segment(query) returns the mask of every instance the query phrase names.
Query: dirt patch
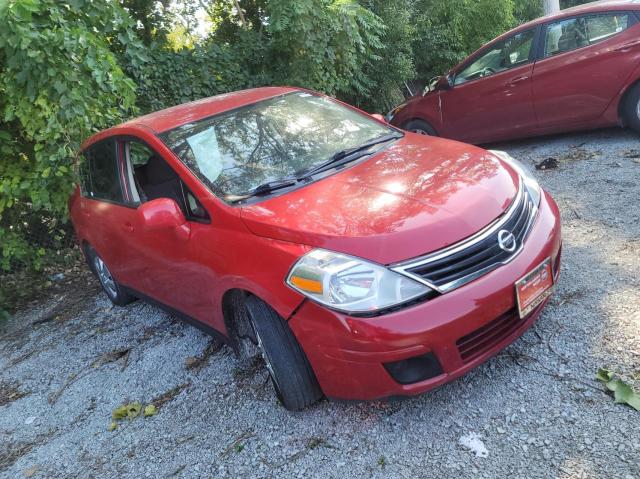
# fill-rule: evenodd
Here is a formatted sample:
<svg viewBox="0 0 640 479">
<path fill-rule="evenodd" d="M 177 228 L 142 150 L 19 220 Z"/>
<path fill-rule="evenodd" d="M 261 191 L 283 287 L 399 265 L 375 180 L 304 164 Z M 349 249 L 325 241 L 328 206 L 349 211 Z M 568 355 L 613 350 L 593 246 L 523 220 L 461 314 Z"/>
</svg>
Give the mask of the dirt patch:
<svg viewBox="0 0 640 479">
<path fill-rule="evenodd" d="M 208 362 L 212 355 L 216 354 L 217 352 L 221 350 L 224 345 L 222 342 L 214 338 L 207 346 L 201 355 L 196 357 L 190 357 L 185 360 L 185 364 L 187 368 L 193 370 L 198 371 L 204 367 Z"/>
<path fill-rule="evenodd" d="M 30 394 L 29 392 L 25 392 L 20 390 L 20 386 L 18 382 L 12 381 L 14 382 L 2 381 L 0 384 L 0 406 L 6 405 Z"/>
<path fill-rule="evenodd" d="M 158 409 L 159 409 L 168 403 L 172 401 L 184 390 L 191 386 L 190 381 L 185 383 L 177 386 L 169 390 L 155 398 L 150 402 Z"/>
<path fill-rule="evenodd" d="M 53 434 L 50 433 L 40 435 L 32 441 L 19 442 L 0 445 L 0 472 L 9 468 L 16 462 L 35 448 L 45 443 L 50 439 Z"/>
</svg>

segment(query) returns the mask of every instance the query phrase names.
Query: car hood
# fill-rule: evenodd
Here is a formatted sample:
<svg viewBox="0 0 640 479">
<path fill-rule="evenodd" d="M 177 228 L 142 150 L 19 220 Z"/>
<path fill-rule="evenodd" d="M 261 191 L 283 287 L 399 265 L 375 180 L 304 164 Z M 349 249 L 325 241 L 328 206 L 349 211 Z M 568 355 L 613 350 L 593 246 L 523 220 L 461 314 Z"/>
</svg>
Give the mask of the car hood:
<svg viewBox="0 0 640 479">
<path fill-rule="evenodd" d="M 512 202 L 518 191 L 518 175 L 500 159 L 485 150 L 457 142 L 407 133 L 405 137 L 360 163 L 289 193 L 254 204 L 242 207 L 241 216 L 250 231 L 260 236 L 328 249 L 361 257 L 384 264 L 390 264 L 426 254 L 460 241 L 474 234 L 498 218 Z"/>
</svg>

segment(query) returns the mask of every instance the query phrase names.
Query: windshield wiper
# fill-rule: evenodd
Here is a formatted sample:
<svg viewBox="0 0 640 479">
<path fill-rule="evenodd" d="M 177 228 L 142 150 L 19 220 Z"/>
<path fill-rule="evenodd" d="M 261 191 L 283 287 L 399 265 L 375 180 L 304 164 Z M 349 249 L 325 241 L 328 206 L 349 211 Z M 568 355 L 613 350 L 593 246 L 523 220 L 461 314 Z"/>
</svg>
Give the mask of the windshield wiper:
<svg viewBox="0 0 640 479">
<path fill-rule="evenodd" d="M 295 185 L 300 181 L 295 178 L 284 178 L 286 179 L 277 180 L 264 183 L 252 189 L 248 192 L 241 195 L 227 195 L 226 197 L 227 201 L 238 202 L 246 199 L 252 197 L 266 195 L 278 190 L 287 188 Z"/>
<path fill-rule="evenodd" d="M 404 135 L 397 133 L 393 133 L 376 138 L 356 147 L 340 151 L 334 154 L 331 158 L 308 170 L 299 173 L 297 180 L 300 181 L 307 179 L 316 174 L 332 167 L 336 167 L 363 156 L 365 155 L 354 156 L 356 153 L 363 152 L 367 154 L 366 150 L 378 144 L 387 142 L 396 139 L 400 138 Z"/>
<path fill-rule="evenodd" d="M 269 194 L 277 190 L 283 189 L 288 187 L 293 186 L 299 182 L 296 178 L 284 178 L 286 179 L 277 180 L 264 183 L 256 187 L 249 191 L 246 195 L 249 196 L 259 196 Z"/>
</svg>

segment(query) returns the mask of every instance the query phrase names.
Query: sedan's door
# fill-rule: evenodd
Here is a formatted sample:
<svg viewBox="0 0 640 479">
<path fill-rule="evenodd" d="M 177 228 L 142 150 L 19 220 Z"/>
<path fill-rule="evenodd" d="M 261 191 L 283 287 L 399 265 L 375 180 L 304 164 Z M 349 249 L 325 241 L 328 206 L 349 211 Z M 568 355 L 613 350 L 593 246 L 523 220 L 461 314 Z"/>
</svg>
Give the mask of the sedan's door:
<svg viewBox="0 0 640 479">
<path fill-rule="evenodd" d="M 490 141 L 522 135 L 536 126 L 532 95 L 531 82 L 534 58 L 534 46 L 537 28 L 516 33 L 508 38 L 490 45 L 474 57 L 453 76 L 453 88 L 441 92 L 442 126 L 439 133 L 443 136 L 473 143 Z"/>
<path fill-rule="evenodd" d="M 640 62 L 640 27 L 634 14 L 627 12 L 610 12 L 573 17 L 545 25 L 542 57 L 535 65 L 533 79 L 534 102 L 539 124 L 542 132 L 569 127 L 596 119 L 602 115 L 628 79 L 629 75 Z"/>
</svg>

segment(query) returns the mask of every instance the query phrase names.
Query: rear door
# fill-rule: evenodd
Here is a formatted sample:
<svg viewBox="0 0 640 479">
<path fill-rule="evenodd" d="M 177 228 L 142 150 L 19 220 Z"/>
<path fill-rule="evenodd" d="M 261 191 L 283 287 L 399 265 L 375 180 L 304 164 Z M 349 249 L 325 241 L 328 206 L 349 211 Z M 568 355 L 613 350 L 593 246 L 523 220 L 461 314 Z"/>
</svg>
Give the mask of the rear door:
<svg viewBox="0 0 640 479">
<path fill-rule="evenodd" d="M 585 15 L 565 19 L 544 25 L 544 39 L 539 59 L 535 65 L 533 80 L 534 104 L 540 128 L 544 131 L 560 128 L 594 120 L 601 116 L 625 83 L 633 70 L 640 61 L 640 27 L 633 13 L 620 11 Z"/>
<path fill-rule="evenodd" d="M 440 133 L 444 136 L 474 143 L 490 141 L 520 135 L 537 125 L 533 105 L 531 82 L 535 55 L 534 46 L 538 29 L 534 28 L 519 33 L 491 45 L 474 57 L 455 74 L 453 89 L 441 91 L 442 130 Z"/>
<path fill-rule="evenodd" d="M 80 170 L 81 175 L 80 220 L 87 235 L 87 240 L 103 259 L 116 280 L 122 284 L 133 287 L 138 286 L 136 279 L 130 272 L 130 266 L 132 259 L 131 251 L 128 247 L 136 218 L 136 210 L 127 199 L 127 193 L 118 152 L 118 144 L 113 137 L 97 142 L 82 152 L 83 157 Z"/>
</svg>

